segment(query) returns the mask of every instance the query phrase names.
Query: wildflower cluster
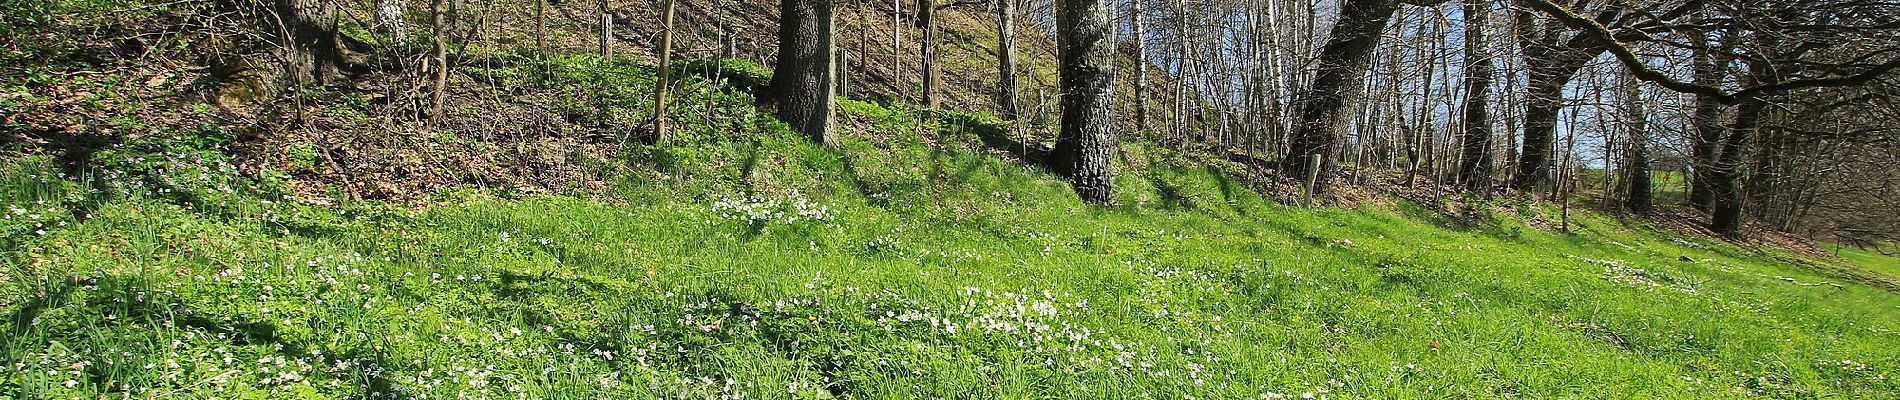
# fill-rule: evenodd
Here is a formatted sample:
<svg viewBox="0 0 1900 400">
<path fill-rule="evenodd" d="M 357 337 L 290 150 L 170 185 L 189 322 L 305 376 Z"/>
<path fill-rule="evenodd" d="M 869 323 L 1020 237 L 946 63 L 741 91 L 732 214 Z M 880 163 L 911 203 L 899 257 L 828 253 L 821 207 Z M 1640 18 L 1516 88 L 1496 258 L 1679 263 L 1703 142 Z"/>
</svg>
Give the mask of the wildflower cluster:
<svg viewBox="0 0 1900 400">
<path fill-rule="evenodd" d="M 253 183 L 229 158 L 220 144 L 213 144 L 209 138 L 186 136 L 128 141 L 101 151 L 93 157 L 96 168 L 86 177 L 94 181 L 110 195 L 136 195 L 175 198 L 198 202 L 230 201 L 238 192 L 254 187 Z"/>
<path fill-rule="evenodd" d="M 904 243 L 900 236 L 902 233 L 902 227 L 894 227 L 889 234 L 880 234 L 867 241 L 864 246 L 866 253 L 876 254 L 881 253 L 895 253 L 904 247 Z"/>
<path fill-rule="evenodd" d="M 29 238 L 44 236 L 55 230 L 79 221 L 79 217 L 68 210 L 67 205 L 84 200 L 87 193 L 65 173 L 56 171 L 50 160 L 39 158 L 7 160 L 0 164 L 0 249 Z"/>
<path fill-rule="evenodd" d="M 796 191 L 782 197 L 772 197 L 757 195 L 721 199 L 713 203 L 712 210 L 723 219 L 743 222 L 756 226 L 774 222 L 790 225 L 803 220 L 808 221 L 827 222 L 835 220 L 839 214 L 828 205 L 811 201 Z"/>
<path fill-rule="evenodd" d="M 1888 382 L 1889 378 L 1885 372 L 1880 369 L 1866 363 L 1849 359 L 1829 360 L 1823 359 L 1816 361 L 1816 370 L 1827 376 L 1831 376 L 1837 379 L 1883 384 Z"/>
<path fill-rule="evenodd" d="M 20 204 L 7 204 L 0 207 L 0 242 L 10 242 L 29 237 L 45 236 L 53 229 L 69 226 L 75 219 L 62 205 L 41 200 Z"/>
<path fill-rule="evenodd" d="M 1582 262 L 1599 266 L 1603 268 L 1603 275 L 1606 280 L 1622 285 L 1641 288 L 1666 288 L 1689 294 L 1693 294 L 1698 291 L 1685 280 L 1669 273 L 1633 267 L 1616 260 L 1601 260 L 1577 257 L 1570 257 Z"/>
</svg>

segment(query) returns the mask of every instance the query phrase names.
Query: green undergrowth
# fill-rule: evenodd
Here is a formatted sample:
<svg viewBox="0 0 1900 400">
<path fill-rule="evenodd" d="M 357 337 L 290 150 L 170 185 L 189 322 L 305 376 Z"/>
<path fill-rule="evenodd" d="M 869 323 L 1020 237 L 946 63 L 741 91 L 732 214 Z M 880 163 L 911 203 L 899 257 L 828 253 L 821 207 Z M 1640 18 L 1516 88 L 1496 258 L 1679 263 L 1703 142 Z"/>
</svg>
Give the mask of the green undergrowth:
<svg viewBox="0 0 1900 400">
<path fill-rule="evenodd" d="M 1573 209 L 1569 234 L 1547 229 L 1557 212 L 1541 205 L 1501 201 L 1477 204 L 1469 215 L 1449 216 L 1397 199 L 1335 209 L 1285 206 L 1209 164 L 1136 140 L 1120 148 L 1114 207 L 1084 206 L 1062 180 L 1022 160 L 1047 145 L 1047 130 L 1013 130 L 992 117 L 843 100 L 838 148 L 817 147 L 751 107 L 749 91 L 688 84 L 708 96 L 682 102 L 678 134 L 662 145 L 634 145 L 619 161 L 627 172 L 608 193 L 561 197 L 468 189 L 446 192 L 421 209 L 367 202 L 311 207 L 281 194 L 269 177 L 229 173 L 210 132 L 122 148 L 99 173 L 70 176 L 50 156 L 9 156 L 0 170 L 1 254 L 0 398 L 1389 398 L 1891 398 L 1900 392 L 1900 295 L 1861 285 L 1809 286 L 1833 277 L 1775 260 L 1800 256 L 1737 246 Z M 638 88 L 651 72 L 600 75 L 586 62 L 554 60 L 532 70 L 494 72 L 504 79 L 584 94 L 587 79 L 626 79 L 616 115 L 638 113 Z M 555 105 L 586 115 L 594 104 Z"/>
</svg>

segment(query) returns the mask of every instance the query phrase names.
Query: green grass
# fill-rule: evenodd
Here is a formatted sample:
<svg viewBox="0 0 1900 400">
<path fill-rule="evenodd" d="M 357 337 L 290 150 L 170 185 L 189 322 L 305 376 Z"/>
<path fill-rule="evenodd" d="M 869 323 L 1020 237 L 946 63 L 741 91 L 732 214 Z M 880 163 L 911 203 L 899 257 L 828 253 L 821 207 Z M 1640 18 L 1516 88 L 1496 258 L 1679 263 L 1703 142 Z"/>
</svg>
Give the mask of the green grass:
<svg viewBox="0 0 1900 400">
<path fill-rule="evenodd" d="M 1836 246 L 1835 252 L 1844 259 L 1864 269 L 1889 275 L 1900 277 L 1900 258 L 1881 254 L 1873 251 L 1849 247 L 1840 247 Z"/>
<path fill-rule="evenodd" d="M 112 150 L 102 170 L 69 179 L 45 156 L 7 156 L 0 181 L 5 240 L 1 244 L 0 398 L 976 398 L 1634 398 L 1892 398 L 1900 393 L 1900 295 L 1860 285 L 1811 287 L 1788 283 L 1833 279 L 1777 260 L 1790 255 L 1672 234 L 1589 212 L 1573 211 L 1572 234 L 1537 228 L 1555 216 L 1550 208 L 1498 202 L 1464 224 L 1400 200 L 1341 208 L 1287 207 L 1206 166 L 1138 141 L 1124 145 L 1113 208 L 1083 206 L 1062 181 L 977 139 L 995 120 L 967 114 L 920 122 L 912 111 L 846 100 L 840 148 L 821 149 L 754 113 L 717 127 L 688 125 L 671 144 L 631 149 L 621 183 L 611 192 L 554 196 L 471 190 L 446 193 L 419 210 L 376 203 L 303 206 L 265 184 L 229 177 L 224 163 L 181 138 Z M 743 109 L 750 97 L 728 92 L 704 107 L 709 110 Z"/>
</svg>

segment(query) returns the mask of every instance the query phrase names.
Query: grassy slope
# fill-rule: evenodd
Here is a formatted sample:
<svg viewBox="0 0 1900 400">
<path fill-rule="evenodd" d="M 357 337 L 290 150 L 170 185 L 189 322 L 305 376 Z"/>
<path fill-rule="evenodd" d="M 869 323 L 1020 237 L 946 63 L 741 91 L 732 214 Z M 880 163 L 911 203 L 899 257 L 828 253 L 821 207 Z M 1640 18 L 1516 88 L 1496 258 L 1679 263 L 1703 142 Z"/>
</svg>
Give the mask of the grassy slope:
<svg viewBox="0 0 1900 400">
<path fill-rule="evenodd" d="M 1307 393 L 1334 398 L 1510 397 L 1895 397 L 1900 356 L 1900 296 L 1859 285 L 1839 289 L 1789 284 L 1827 279 L 1750 249 L 1668 234 L 1583 212 L 1572 235 L 1539 230 L 1505 212 L 1464 226 L 1407 203 L 1316 209 L 1283 207 L 1216 173 L 1137 142 L 1124 147 L 1116 209 L 1083 207 L 1061 181 L 984 146 L 962 125 L 931 123 L 932 135 L 916 135 L 910 114 L 848 101 L 846 141 L 839 151 L 816 148 L 766 122 L 688 128 L 673 146 L 638 148 L 625 161 L 637 165 L 609 195 L 569 197 L 453 192 L 420 211 L 367 203 L 319 208 L 241 195 L 187 198 L 135 192 L 91 202 L 38 158 L 8 158 L 7 235 L 0 303 L 12 320 L 0 355 L 0 397 L 95 397 L 102 392 L 128 392 L 136 397 L 328 398 L 492 397 L 587 398 L 741 395 L 752 398 L 870 397 L 1270 398 Z M 53 221 L 44 235 L 28 233 L 28 221 Z M 748 217 L 753 208 L 803 216 Z M 733 108 L 746 99 L 719 97 Z"/>
<path fill-rule="evenodd" d="M 1871 251 L 1847 247 L 1837 247 L 1835 251 L 1841 257 L 1864 269 L 1893 276 L 1900 276 L 1900 258 L 1884 255 Z"/>
</svg>

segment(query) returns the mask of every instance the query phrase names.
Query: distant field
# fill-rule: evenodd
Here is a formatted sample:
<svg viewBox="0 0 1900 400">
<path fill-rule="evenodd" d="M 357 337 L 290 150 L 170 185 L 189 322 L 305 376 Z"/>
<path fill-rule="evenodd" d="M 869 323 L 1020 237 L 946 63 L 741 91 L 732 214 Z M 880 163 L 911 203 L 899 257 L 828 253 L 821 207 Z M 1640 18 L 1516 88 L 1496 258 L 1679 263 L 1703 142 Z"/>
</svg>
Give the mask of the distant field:
<svg viewBox="0 0 1900 400">
<path fill-rule="evenodd" d="M 948 142 L 931 145 L 914 135 L 852 136 L 834 153 L 787 135 L 706 144 L 668 175 L 636 172 L 605 196 L 500 195 L 476 190 L 446 194 L 420 210 L 368 203 L 316 207 L 237 196 L 220 205 L 134 195 L 95 203 L 36 202 L 74 194 L 39 159 L 10 160 L 8 221 L 46 221 L 43 235 L 9 230 L 0 303 L 12 320 L 0 353 L 0 398 L 876 398 L 1851 398 L 1893 398 L 1900 394 L 1900 296 L 1792 266 L 1758 250 L 1661 232 L 1578 210 L 1572 235 L 1539 228 L 1555 216 L 1546 208 L 1501 203 L 1463 224 L 1404 201 L 1375 202 L 1345 209 L 1283 207 L 1203 167 L 1176 167 L 1161 150 L 1129 146 L 1115 209 L 1083 207 L 1060 180 L 996 155 L 961 128 L 943 127 Z M 882 132 L 917 123 L 869 104 L 851 103 L 852 123 Z M 1845 255 L 1865 268 L 1892 272 L 1892 260 Z M 1798 285 L 1818 281 L 1849 283 L 1843 288 Z"/>
</svg>

